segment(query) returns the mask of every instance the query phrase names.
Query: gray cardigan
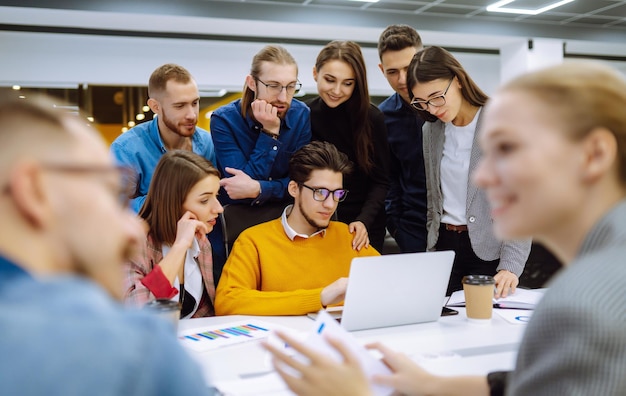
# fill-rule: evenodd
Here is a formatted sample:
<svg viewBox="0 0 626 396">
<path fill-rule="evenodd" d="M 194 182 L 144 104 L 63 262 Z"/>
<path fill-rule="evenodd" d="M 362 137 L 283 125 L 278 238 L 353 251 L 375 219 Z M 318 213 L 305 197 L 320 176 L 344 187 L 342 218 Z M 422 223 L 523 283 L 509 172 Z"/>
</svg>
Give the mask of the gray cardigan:
<svg viewBox="0 0 626 396">
<path fill-rule="evenodd" d="M 488 261 L 500 259 L 497 270 L 507 270 L 519 277 L 523 271 L 525 264 L 530 252 L 531 240 L 504 242 L 498 240 L 493 233 L 492 222 L 489 205 L 484 190 L 477 188 L 471 181 L 471 175 L 477 165 L 481 155 L 477 138 L 481 123 L 481 112 L 478 119 L 471 152 L 466 204 L 466 218 L 471 244 L 475 254 L 482 260 Z M 423 127 L 423 142 L 427 189 L 427 228 L 428 232 L 427 245 L 427 250 L 433 250 L 438 239 L 441 219 L 443 212 L 443 199 L 440 180 L 440 166 L 443 155 L 444 133 L 445 124 L 438 120 L 434 122 L 426 122 Z"/>
</svg>

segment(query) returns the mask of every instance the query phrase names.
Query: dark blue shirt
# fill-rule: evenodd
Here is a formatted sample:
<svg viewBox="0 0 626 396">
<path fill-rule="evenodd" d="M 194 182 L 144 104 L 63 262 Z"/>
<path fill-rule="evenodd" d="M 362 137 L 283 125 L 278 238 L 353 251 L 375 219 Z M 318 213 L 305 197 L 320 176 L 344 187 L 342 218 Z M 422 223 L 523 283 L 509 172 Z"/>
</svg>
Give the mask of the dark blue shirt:
<svg viewBox="0 0 626 396">
<path fill-rule="evenodd" d="M 300 101 L 293 99 L 284 119 L 281 123 L 279 138 L 275 139 L 261 132 L 262 125 L 252 119 L 249 114 L 245 119 L 241 111 L 241 100 L 238 99 L 214 111 L 211 117 L 211 134 L 215 147 L 217 164 L 224 177 L 229 177 L 224 168 L 229 167 L 241 170 L 253 179 L 259 181 L 261 186 L 261 194 L 253 200 L 244 201 L 260 205 L 269 200 L 280 200 L 284 198 L 289 180 L 288 174 L 289 166 L 289 160 L 292 154 L 311 140 L 310 112 L 308 107 Z M 223 204 L 233 203 L 224 192 L 219 197 Z"/>
<path fill-rule="evenodd" d="M 387 226 L 390 233 L 396 240 L 402 252 L 409 252 L 426 251 L 426 212 L 427 208 L 426 181 L 423 151 L 422 132 L 423 121 L 419 117 L 399 95 L 395 93 L 380 104 L 379 109 L 384 113 L 390 151 L 390 187 L 385 204 L 387 215 Z"/>
</svg>

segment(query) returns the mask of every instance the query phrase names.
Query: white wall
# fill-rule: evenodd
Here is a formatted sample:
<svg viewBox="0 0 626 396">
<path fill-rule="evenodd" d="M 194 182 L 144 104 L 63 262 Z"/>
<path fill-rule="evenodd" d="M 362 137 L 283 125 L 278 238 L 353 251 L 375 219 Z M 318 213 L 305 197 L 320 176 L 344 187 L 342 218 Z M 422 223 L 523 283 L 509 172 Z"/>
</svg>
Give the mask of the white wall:
<svg viewBox="0 0 626 396">
<path fill-rule="evenodd" d="M 248 42 L 155 38 L 102 35 L 89 35 L 0 31 L 0 86 L 20 85 L 42 87 L 75 87 L 79 84 L 122 85 L 146 85 L 150 74 L 159 65 L 170 62 L 181 64 L 190 70 L 195 77 L 201 89 L 240 91 L 253 55 L 265 44 Z M 201 35 L 225 35 L 233 37 L 275 37 L 278 43 L 286 34 L 289 38 L 322 40 L 343 39 L 375 44 L 382 28 L 260 21 L 146 14 L 138 18 L 136 14 L 122 13 L 11 7 L 0 7 L 0 23 L 19 25 L 37 25 L 64 28 L 88 28 L 109 31 L 125 30 L 156 32 L 160 33 L 177 32 Z M 514 37 L 495 34 L 464 33 L 419 30 L 425 45 L 437 45 L 448 47 L 498 50 L 512 43 L 526 42 L 530 37 Z M 500 59 L 498 55 L 474 54 L 464 52 L 455 54 L 481 88 L 490 95 L 500 83 Z M 321 46 L 285 44 L 300 66 L 300 78 L 307 92 L 316 93 L 311 70 Z M 568 52 L 593 55 L 626 56 L 626 44 L 569 40 L 564 39 Z M 378 68 L 378 57 L 375 48 L 364 48 L 371 95 L 388 95 L 391 91 Z M 626 62 L 607 62 L 626 74 Z"/>
<path fill-rule="evenodd" d="M 80 84 L 115 85 L 146 85 L 150 74 L 159 65 L 170 62 L 177 63 L 189 69 L 202 89 L 226 89 L 232 91 L 240 91 L 254 55 L 264 44 L 256 43 L 155 38 L 148 38 L 19 32 L 1 31 L 0 36 L 0 86 L 10 86 L 14 84 L 42 87 L 73 87 Z M 499 61 L 497 55 L 458 53 L 457 57 L 480 86 L 487 92 L 492 92 L 499 82 Z M 312 68 L 321 46 L 299 45 L 289 44 L 285 46 L 297 60 L 304 91 L 315 93 L 315 86 L 312 76 Z M 366 61 L 371 95 L 385 95 L 392 92 L 378 67 L 379 59 L 375 48 L 363 48 Z"/>
</svg>

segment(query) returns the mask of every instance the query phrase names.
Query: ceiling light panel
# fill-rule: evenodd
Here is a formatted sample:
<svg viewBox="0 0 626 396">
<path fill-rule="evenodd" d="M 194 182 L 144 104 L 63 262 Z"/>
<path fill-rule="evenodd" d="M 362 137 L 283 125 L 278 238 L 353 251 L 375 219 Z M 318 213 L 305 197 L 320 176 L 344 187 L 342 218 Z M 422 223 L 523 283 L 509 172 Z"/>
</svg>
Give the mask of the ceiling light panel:
<svg viewBox="0 0 626 396">
<path fill-rule="evenodd" d="M 535 1 L 528 1 L 502 0 L 487 6 L 487 11 L 493 12 L 510 13 L 528 15 L 536 15 L 572 2 L 575 0 L 545 1 L 546 0 Z"/>
</svg>

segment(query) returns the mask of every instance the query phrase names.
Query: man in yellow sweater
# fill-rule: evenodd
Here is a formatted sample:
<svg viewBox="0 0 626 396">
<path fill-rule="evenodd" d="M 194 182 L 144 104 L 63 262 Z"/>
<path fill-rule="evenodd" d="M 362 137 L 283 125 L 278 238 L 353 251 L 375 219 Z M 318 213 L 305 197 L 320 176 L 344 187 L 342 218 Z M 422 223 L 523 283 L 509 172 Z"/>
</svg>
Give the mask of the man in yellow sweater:
<svg viewBox="0 0 626 396">
<path fill-rule="evenodd" d="M 351 260 L 355 257 L 380 255 L 375 249 L 367 245 L 358 251 L 352 248 L 353 237 L 346 224 L 330 220 L 340 203 L 349 192 L 343 188 L 343 175 L 352 170 L 352 162 L 328 142 L 313 142 L 296 151 L 289 163 L 289 177 L 288 192 L 294 199 L 294 204 L 287 207 L 280 218 L 249 228 L 240 234 L 226 263 L 216 292 L 215 311 L 217 315 L 245 314 L 250 315 L 300 315 L 317 311 L 323 307 L 341 303 L 344 299 Z"/>
</svg>

